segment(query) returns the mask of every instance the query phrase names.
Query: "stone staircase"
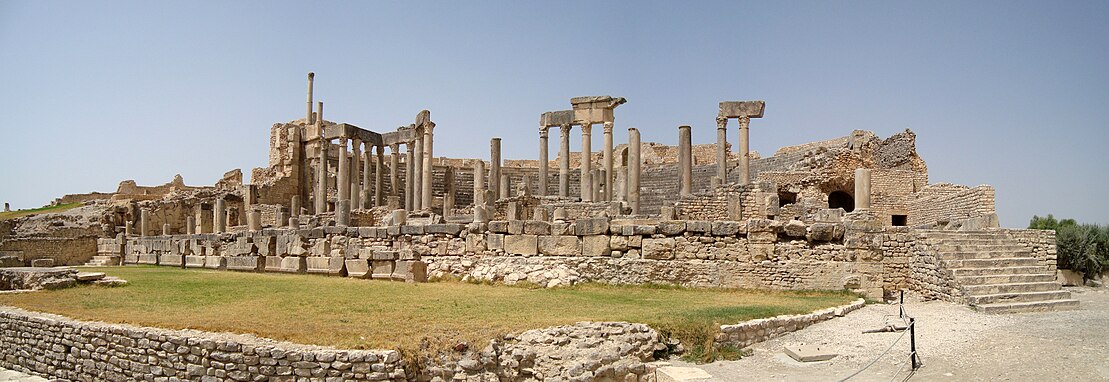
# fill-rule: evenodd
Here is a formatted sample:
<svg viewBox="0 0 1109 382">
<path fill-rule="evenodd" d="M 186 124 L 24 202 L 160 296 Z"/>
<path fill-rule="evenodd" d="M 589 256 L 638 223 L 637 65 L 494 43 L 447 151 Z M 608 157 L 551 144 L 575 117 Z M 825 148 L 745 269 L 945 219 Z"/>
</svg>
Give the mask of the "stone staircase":
<svg viewBox="0 0 1109 382">
<path fill-rule="evenodd" d="M 89 261 L 84 264 L 85 266 L 96 267 L 113 266 L 117 266 L 121 265 L 121 256 L 105 255 L 94 255 Z"/>
<path fill-rule="evenodd" d="M 1075 309 L 1078 304 L 1056 279 L 1055 267 L 1043 263 L 1041 259 L 1034 257 L 1028 248 L 1021 245 L 1004 231 L 980 231 L 970 232 L 948 231 L 925 231 L 921 235 L 935 248 L 940 261 L 962 290 L 966 302 L 977 311 L 988 313 L 1008 313 Z"/>
</svg>

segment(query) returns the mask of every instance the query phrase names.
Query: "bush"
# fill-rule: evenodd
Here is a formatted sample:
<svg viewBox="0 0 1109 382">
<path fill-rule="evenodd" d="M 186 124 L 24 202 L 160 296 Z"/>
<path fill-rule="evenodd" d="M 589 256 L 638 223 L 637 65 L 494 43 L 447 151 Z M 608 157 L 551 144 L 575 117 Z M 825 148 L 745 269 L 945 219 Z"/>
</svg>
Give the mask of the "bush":
<svg viewBox="0 0 1109 382">
<path fill-rule="evenodd" d="M 1083 273 L 1084 280 L 1092 279 L 1109 268 L 1109 226 L 1102 226 L 1094 224 L 1079 224 L 1073 219 L 1056 220 L 1050 213 L 1047 217 L 1034 216 L 1029 225 L 1029 229 L 1042 229 L 1055 230 L 1057 245 L 1057 267 Z"/>
</svg>

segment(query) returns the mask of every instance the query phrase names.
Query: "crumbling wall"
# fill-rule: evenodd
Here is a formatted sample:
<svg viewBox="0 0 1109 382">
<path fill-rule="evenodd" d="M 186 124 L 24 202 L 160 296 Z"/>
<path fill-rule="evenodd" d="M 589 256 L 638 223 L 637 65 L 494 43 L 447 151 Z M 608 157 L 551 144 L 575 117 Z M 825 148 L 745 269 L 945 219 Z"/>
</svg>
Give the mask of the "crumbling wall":
<svg viewBox="0 0 1109 382">
<path fill-rule="evenodd" d="M 972 188 L 970 187 L 943 183 L 925 187 L 909 201 L 909 211 L 908 222 L 909 226 L 933 225 L 941 221 L 953 221 L 979 217 L 995 213 L 995 191 L 993 187 L 988 185 L 980 185 Z"/>
</svg>

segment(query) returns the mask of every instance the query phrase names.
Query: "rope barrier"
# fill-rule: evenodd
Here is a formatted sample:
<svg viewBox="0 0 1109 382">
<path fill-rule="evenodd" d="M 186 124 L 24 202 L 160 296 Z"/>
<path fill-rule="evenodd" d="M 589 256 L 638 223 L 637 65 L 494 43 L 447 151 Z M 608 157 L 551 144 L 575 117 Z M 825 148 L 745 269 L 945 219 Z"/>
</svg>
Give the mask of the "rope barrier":
<svg viewBox="0 0 1109 382">
<path fill-rule="evenodd" d="M 870 367 L 880 359 L 887 355 L 900 340 L 905 337 L 905 336 L 915 324 L 915 322 L 906 329 L 907 330 L 902 331 L 901 335 L 884 351 L 877 357 L 871 361 L 865 366 L 861 369 L 844 378 L 839 380 L 840 382 L 846 381 L 856 376 L 864 371 Z"/>
</svg>

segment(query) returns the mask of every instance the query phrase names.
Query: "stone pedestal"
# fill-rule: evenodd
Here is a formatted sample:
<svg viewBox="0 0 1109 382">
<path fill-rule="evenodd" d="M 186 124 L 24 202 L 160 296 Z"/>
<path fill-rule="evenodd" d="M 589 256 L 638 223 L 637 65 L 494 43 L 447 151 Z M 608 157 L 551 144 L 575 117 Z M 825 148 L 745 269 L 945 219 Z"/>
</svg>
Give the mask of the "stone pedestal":
<svg viewBox="0 0 1109 382">
<path fill-rule="evenodd" d="M 504 177 L 500 177 L 499 190 L 498 194 L 500 195 L 500 198 L 504 198 L 511 197 L 510 179 L 506 176 L 502 176 Z"/>
<path fill-rule="evenodd" d="M 171 235 L 171 229 L 169 224 L 168 223 L 164 223 L 162 226 L 162 235 L 165 236 Z"/>
<path fill-rule="evenodd" d="M 680 196 L 692 196 L 692 163 L 691 140 L 691 130 L 690 126 L 679 126 L 679 145 L 678 150 L 679 162 Z"/>
</svg>

